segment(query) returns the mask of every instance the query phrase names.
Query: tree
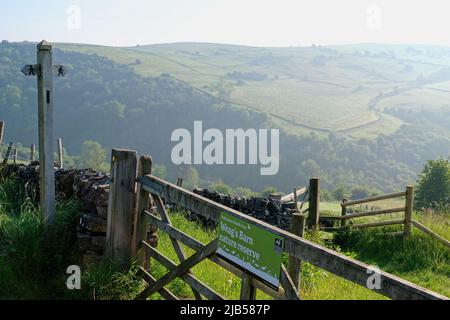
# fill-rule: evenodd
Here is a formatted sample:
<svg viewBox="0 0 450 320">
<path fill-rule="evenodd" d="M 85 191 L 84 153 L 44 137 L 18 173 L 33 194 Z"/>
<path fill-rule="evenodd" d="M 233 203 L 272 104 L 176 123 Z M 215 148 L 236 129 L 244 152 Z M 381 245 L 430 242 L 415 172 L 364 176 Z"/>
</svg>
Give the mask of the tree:
<svg viewBox="0 0 450 320">
<path fill-rule="evenodd" d="M 238 187 L 235 189 L 235 193 L 238 195 L 250 198 L 251 197 L 257 196 L 257 193 L 252 191 L 250 188 L 244 187 Z"/>
<path fill-rule="evenodd" d="M 217 95 L 219 99 L 228 101 L 234 88 L 233 83 L 226 81 L 223 78 L 216 83 L 214 84 L 212 89 Z"/>
<path fill-rule="evenodd" d="M 334 189 L 332 193 L 335 200 L 339 200 L 339 201 L 345 198 L 348 198 L 348 193 L 345 187 L 343 186 L 339 186 L 335 189 Z"/>
<path fill-rule="evenodd" d="M 308 160 L 303 161 L 299 167 L 298 171 L 301 177 L 308 179 L 309 177 L 320 176 L 321 176 L 320 166 L 318 165 L 316 161 L 312 159 L 308 159 Z"/>
<path fill-rule="evenodd" d="M 353 200 L 361 199 L 369 197 L 371 195 L 371 191 L 363 187 L 358 187 L 351 190 L 351 194 L 350 199 Z"/>
<path fill-rule="evenodd" d="M 232 192 L 232 188 L 224 183 L 220 181 L 218 182 L 216 182 L 209 185 L 208 189 L 219 192 L 220 193 L 227 194 L 231 194 Z"/>
<path fill-rule="evenodd" d="M 276 187 L 268 186 L 261 192 L 261 196 L 266 197 L 267 197 L 271 194 L 273 193 L 277 193 L 279 191 L 275 188 Z"/>
<path fill-rule="evenodd" d="M 167 177 L 167 168 L 165 165 L 159 164 L 154 164 L 152 168 L 152 174 L 159 177 L 163 179 L 166 179 Z"/>
<path fill-rule="evenodd" d="M 191 190 L 198 187 L 200 179 L 198 172 L 192 165 L 181 165 L 177 167 L 177 177 L 182 178 L 183 180 L 183 187 Z"/>
<path fill-rule="evenodd" d="M 83 143 L 80 157 L 81 163 L 84 168 L 91 168 L 106 171 L 107 167 L 106 159 L 107 153 L 100 143 L 95 141 L 89 140 Z"/>
<path fill-rule="evenodd" d="M 420 175 L 416 185 L 415 206 L 419 208 L 438 207 L 444 207 L 449 205 L 450 201 L 450 163 L 448 159 L 446 160 L 441 158 L 437 160 L 431 160 L 427 161 Z"/>
</svg>

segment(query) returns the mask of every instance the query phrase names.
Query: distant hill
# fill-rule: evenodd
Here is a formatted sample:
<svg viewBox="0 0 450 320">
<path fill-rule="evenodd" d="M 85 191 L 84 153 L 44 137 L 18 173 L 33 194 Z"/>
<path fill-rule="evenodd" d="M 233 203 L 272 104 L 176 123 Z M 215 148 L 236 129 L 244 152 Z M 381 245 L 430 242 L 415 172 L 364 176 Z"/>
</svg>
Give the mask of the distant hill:
<svg viewBox="0 0 450 320">
<path fill-rule="evenodd" d="M 434 46 L 366 44 L 326 47 L 316 46 L 308 47 L 268 48 L 206 43 L 175 43 L 169 44 L 143 45 L 129 48 L 87 47 L 64 45 L 60 47 L 67 50 L 81 50 L 104 55 L 117 62 L 129 64 L 140 74 L 152 76 L 167 73 L 201 90 L 217 95 L 217 85 L 222 79 L 232 85 L 231 93 L 225 99 L 243 108 L 263 111 L 274 115 L 277 124 L 297 134 L 313 131 L 342 133 L 355 137 L 373 137 L 381 133 L 393 133 L 401 126 L 402 120 L 386 113 L 384 109 L 394 107 L 417 108 L 417 95 L 421 104 L 433 109 L 449 104 L 450 92 L 441 91 L 438 95 L 435 88 L 450 90 L 450 48 Z M 249 74 L 258 75 L 257 79 L 230 77 L 230 74 Z M 133 64 L 137 59 L 140 64 Z M 381 94 L 383 99 L 377 99 Z M 441 77 L 432 77 L 437 74 Z"/>
<path fill-rule="evenodd" d="M 198 172 L 203 181 L 223 181 L 234 186 L 245 186 L 259 191 L 269 185 L 284 191 L 305 183 L 312 175 L 321 176 L 323 188 L 333 189 L 341 185 L 351 188 L 361 186 L 386 191 L 397 189 L 414 180 L 425 160 L 449 155 L 450 145 L 449 81 L 444 57 L 442 64 L 428 61 L 408 62 L 401 56 L 411 54 L 411 60 L 439 55 L 446 57 L 448 49 L 440 48 L 430 52 L 417 49 L 400 48 L 392 53 L 388 49 L 371 53 L 360 47 L 263 48 L 213 44 L 193 44 L 185 43 L 119 48 L 74 44 L 55 44 L 54 61 L 66 65 L 69 71 L 67 77 L 55 79 L 56 135 L 63 137 L 68 153 L 77 155 L 84 140 L 96 140 L 107 148 L 124 147 L 136 149 L 142 154 L 151 154 L 156 162 L 167 166 L 172 178 L 184 174 L 170 162 L 171 132 L 177 128 L 192 128 L 193 120 L 202 120 L 207 128 L 282 128 L 280 155 L 280 173 L 272 177 L 261 177 L 256 166 L 191 166 L 190 172 Z M 35 80 L 19 73 L 22 65 L 35 61 L 35 43 L 0 43 L 0 119 L 7 121 L 6 139 L 21 142 L 26 145 L 37 142 L 37 114 Z"/>
</svg>

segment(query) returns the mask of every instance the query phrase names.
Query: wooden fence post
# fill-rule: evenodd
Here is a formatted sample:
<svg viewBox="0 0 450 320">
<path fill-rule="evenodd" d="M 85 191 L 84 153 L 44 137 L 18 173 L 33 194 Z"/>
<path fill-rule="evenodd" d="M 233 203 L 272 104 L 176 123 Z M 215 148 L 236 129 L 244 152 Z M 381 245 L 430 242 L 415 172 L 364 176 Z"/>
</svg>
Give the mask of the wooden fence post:
<svg viewBox="0 0 450 320">
<path fill-rule="evenodd" d="M 1 145 L 3 141 L 4 131 L 4 122 L 0 122 L 0 143 Z"/>
<path fill-rule="evenodd" d="M 299 209 L 298 206 L 298 201 L 297 188 L 294 188 L 293 191 L 293 195 L 294 197 L 295 209 L 297 213 Z"/>
<path fill-rule="evenodd" d="M 30 162 L 36 161 L 35 160 L 35 151 L 36 149 L 35 144 L 32 144 L 30 147 Z"/>
<path fill-rule="evenodd" d="M 320 199 L 319 182 L 319 178 L 314 177 L 310 179 L 309 192 L 309 205 L 307 223 L 308 227 L 312 228 L 313 229 L 317 229 L 317 228 L 319 224 L 319 207 Z"/>
<path fill-rule="evenodd" d="M 13 146 L 13 142 L 10 142 L 9 146 L 8 147 L 7 151 L 3 160 L 3 166 L 5 166 L 6 165 L 8 160 L 11 153 L 12 148 Z"/>
<path fill-rule="evenodd" d="M 137 159 L 137 155 L 136 151 L 113 149 L 111 156 L 111 169 L 109 198 L 108 209 L 107 232 L 106 255 L 113 261 L 123 266 L 127 265 L 131 262 L 132 244 L 132 236 L 135 190 Z"/>
<path fill-rule="evenodd" d="M 256 289 L 252 284 L 252 277 L 248 274 L 244 272 L 242 276 L 241 285 L 240 300 L 255 300 L 256 296 Z"/>
<path fill-rule="evenodd" d="M 341 217 L 345 216 L 347 211 L 346 210 L 347 207 L 343 205 L 342 204 L 343 204 L 347 202 L 347 199 L 344 198 L 343 200 L 342 198 L 341 209 Z M 340 226 L 343 227 L 345 227 L 346 223 L 346 220 L 342 219 L 340 222 Z"/>
<path fill-rule="evenodd" d="M 17 162 L 18 153 L 18 149 L 16 148 L 14 149 L 13 158 L 13 163 L 16 164 Z"/>
<path fill-rule="evenodd" d="M 3 140 L 4 130 L 4 122 L 0 122 L 0 158 L 2 157 L 3 151 L 1 147 L 2 147 Z"/>
<path fill-rule="evenodd" d="M 58 159 L 59 159 L 58 163 L 60 168 L 62 169 L 63 167 L 63 149 L 62 138 L 58 138 Z"/>
<path fill-rule="evenodd" d="M 287 270 L 298 292 L 299 289 L 301 264 L 301 260 L 295 257 L 290 255 L 288 258 L 288 266 Z M 304 233 L 305 221 L 305 217 L 302 213 L 295 212 L 292 216 L 291 228 L 290 232 L 303 238 Z"/>
<path fill-rule="evenodd" d="M 405 207 L 404 228 L 404 229 L 403 233 L 405 237 L 409 236 L 411 233 L 411 224 L 413 208 L 414 194 L 414 187 L 410 185 L 409 184 L 406 188 Z"/>
<path fill-rule="evenodd" d="M 139 251 L 142 247 L 142 243 L 143 239 L 148 240 L 146 237 L 147 233 L 147 224 L 143 218 L 142 211 L 148 209 L 150 200 L 148 191 L 144 190 L 140 182 L 138 180 L 137 184 L 136 195 L 136 204 L 134 214 L 134 229 L 133 233 L 132 256 L 138 258 L 139 265 L 144 266 L 145 269 L 148 270 L 149 264 L 149 258 L 146 249 L 144 253 L 140 253 Z M 137 172 L 137 178 L 141 177 L 144 175 L 151 174 L 152 166 L 152 158 L 149 156 L 141 156 L 139 160 Z"/>
</svg>

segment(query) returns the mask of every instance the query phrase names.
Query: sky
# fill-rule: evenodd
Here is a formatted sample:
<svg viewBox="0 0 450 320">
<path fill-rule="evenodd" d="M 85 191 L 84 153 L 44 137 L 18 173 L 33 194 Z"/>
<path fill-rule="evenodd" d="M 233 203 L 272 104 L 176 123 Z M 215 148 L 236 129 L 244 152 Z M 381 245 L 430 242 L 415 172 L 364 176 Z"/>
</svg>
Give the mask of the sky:
<svg viewBox="0 0 450 320">
<path fill-rule="evenodd" d="M 52 42 L 69 42 L 119 46 L 129 46 L 159 43 L 182 42 L 207 42 L 262 46 L 307 46 L 313 44 L 326 45 L 373 42 L 419 44 L 450 45 L 450 20 L 447 16 L 450 11 L 450 1 L 446 0 L 285 0 L 41 0 L 0 0 L 0 40 L 17 41 L 39 41 L 43 39 Z"/>
</svg>

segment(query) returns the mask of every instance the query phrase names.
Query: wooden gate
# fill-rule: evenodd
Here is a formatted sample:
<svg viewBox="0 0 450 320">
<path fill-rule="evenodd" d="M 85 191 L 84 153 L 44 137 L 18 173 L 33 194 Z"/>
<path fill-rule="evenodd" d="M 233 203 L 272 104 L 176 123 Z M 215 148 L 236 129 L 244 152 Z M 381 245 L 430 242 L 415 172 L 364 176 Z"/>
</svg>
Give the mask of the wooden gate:
<svg viewBox="0 0 450 320">
<path fill-rule="evenodd" d="M 367 288 L 368 270 L 373 270 L 370 266 L 312 242 L 308 241 L 297 235 L 283 230 L 215 202 L 155 176 L 151 175 L 151 156 L 141 156 L 137 165 L 136 152 L 114 149 L 112 153 L 111 182 L 108 215 L 107 253 L 115 260 L 128 264 L 133 257 L 138 259 L 142 276 L 148 286 L 139 294 L 138 299 L 144 299 L 157 292 L 166 299 L 179 299 L 165 287 L 176 278 L 180 278 L 189 285 L 196 299 L 225 299 L 220 294 L 196 277 L 190 270 L 199 263 L 207 259 L 224 268 L 241 278 L 241 288 L 240 299 L 254 300 L 258 289 L 276 299 L 299 300 L 298 280 L 300 261 L 307 262 Z M 290 266 L 281 265 L 280 286 L 275 289 L 251 275 L 245 270 L 224 260 L 216 254 L 218 239 L 204 244 L 173 226 L 164 203 L 171 203 L 209 219 L 218 222 L 222 213 L 226 213 L 245 222 L 270 231 L 284 240 L 284 251 L 290 258 Z M 381 286 L 371 290 L 394 299 L 447 299 L 446 297 L 399 278 L 381 270 L 379 274 Z M 151 245 L 147 231 L 150 226 L 157 227 L 159 231 L 167 234 L 180 261 L 177 265 Z M 155 259 L 169 271 L 159 279 L 155 279 L 149 272 L 150 259 Z M 195 253 L 187 257 L 181 244 L 193 249 Z"/>
</svg>

